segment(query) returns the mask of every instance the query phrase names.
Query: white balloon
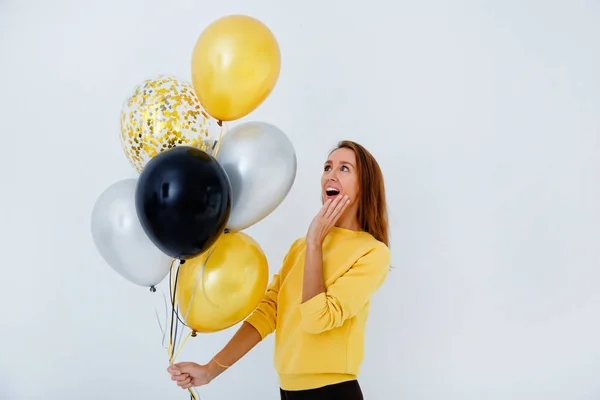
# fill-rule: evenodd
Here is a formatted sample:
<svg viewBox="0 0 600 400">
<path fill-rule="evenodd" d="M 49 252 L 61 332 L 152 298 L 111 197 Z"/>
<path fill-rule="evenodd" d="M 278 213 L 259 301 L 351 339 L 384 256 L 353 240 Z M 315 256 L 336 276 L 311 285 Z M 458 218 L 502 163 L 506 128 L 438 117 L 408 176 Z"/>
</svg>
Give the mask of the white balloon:
<svg viewBox="0 0 600 400">
<path fill-rule="evenodd" d="M 131 282 L 140 286 L 151 287 L 161 282 L 169 272 L 172 259 L 161 251 L 153 244 L 144 231 L 137 216 L 135 205 L 135 199 L 136 179 L 126 179 L 110 185 L 98 198 L 93 209 L 91 219 L 91 231 L 94 242 L 99 252 L 107 263 L 120 275 Z"/>
<path fill-rule="evenodd" d="M 284 132 L 275 126 L 264 122 L 248 122 L 237 126 L 230 130 L 221 140 L 216 158 L 227 173 L 232 186 L 232 206 L 227 228 L 233 231 L 239 231 L 249 227 L 263 219 L 276 209 L 288 194 L 294 182 L 296 176 L 297 162 L 294 146 Z"/>
</svg>

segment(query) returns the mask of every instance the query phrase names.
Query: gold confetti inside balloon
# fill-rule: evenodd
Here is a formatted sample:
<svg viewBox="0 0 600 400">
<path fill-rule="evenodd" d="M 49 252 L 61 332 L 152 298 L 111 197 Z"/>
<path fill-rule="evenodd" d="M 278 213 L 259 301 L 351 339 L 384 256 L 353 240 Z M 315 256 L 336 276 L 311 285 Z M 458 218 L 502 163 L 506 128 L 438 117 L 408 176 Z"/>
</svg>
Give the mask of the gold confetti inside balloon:
<svg viewBox="0 0 600 400">
<path fill-rule="evenodd" d="M 171 76 L 160 76 L 146 80 L 134 88 L 133 92 L 122 107 L 120 124 L 121 130 L 121 143 L 126 156 L 137 171 L 141 172 L 148 161 L 160 152 L 182 145 L 193 146 L 201 149 L 211 154 L 217 142 L 216 137 L 221 128 L 217 126 L 217 122 L 203 110 L 191 84 Z"/>
</svg>

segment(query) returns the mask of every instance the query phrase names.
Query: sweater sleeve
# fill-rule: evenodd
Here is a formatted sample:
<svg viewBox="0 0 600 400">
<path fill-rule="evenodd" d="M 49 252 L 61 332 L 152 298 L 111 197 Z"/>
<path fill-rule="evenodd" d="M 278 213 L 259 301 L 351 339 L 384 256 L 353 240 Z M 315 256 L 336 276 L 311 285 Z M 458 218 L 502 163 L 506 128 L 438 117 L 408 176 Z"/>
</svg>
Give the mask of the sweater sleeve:
<svg viewBox="0 0 600 400">
<path fill-rule="evenodd" d="M 272 279 L 262 300 L 252 313 L 245 321 L 250 324 L 257 330 L 263 339 L 274 331 L 276 327 L 277 307 L 278 296 L 280 284 L 280 279 L 279 274 L 275 274 Z"/>
<path fill-rule="evenodd" d="M 281 281 L 281 270 L 280 273 L 274 275 L 263 298 L 259 304 L 251 314 L 245 321 L 252 325 L 260 334 L 262 339 L 275 331 L 277 318 L 278 304 L 278 297 Z M 282 269 L 286 264 L 292 253 L 298 246 L 301 240 L 297 239 L 292 245 L 283 260 Z"/>
<path fill-rule="evenodd" d="M 317 295 L 300 305 L 302 327 L 306 333 L 318 334 L 339 327 L 347 320 L 355 316 L 360 311 L 382 284 L 388 274 L 390 263 L 390 251 L 382 242 L 381 245 L 373 249 L 357 260 L 349 270 L 326 289 L 326 291 Z"/>
</svg>

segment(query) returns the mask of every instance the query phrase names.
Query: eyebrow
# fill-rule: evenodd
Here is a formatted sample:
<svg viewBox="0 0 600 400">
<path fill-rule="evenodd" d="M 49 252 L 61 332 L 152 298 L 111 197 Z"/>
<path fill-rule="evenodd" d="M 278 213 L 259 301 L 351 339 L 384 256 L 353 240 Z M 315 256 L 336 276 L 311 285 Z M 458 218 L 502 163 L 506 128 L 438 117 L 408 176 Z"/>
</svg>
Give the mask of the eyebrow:
<svg viewBox="0 0 600 400">
<path fill-rule="evenodd" d="M 350 162 L 346 161 L 340 161 L 340 164 L 349 165 L 353 167 L 355 166 Z M 331 160 L 327 160 L 324 165 L 330 164 L 334 164 L 333 163 Z"/>
</svg>

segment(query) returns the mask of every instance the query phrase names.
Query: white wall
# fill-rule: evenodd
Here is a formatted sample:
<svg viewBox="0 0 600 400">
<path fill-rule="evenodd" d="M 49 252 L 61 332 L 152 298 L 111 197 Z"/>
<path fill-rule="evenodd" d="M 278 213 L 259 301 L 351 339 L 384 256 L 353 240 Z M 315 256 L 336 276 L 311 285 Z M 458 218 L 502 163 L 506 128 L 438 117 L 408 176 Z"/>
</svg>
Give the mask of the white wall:
<svg viewBox="0 0 600 400">
<path fill-rule="evenodd" d="M 361 380 L 367 399 L 441 400 L 468 399 L 537 400 L 596 399 L 600 397 L 600 172 L 600 5 L 592 0 L 550 1 L 259 1 L 32 1 L 4 0 L 0 2 L 1 225 L 0 326 L 0 399 L 141 399 L 188 398 L 169 379 L 153 308 L 158 297 L 123 280 L 104 263 L 92 244 L 88 221 L 95 198 L 112 182 L 136 175 L 121 150 L 118 137 L 120 105 L 133 86 L 148 76 L 166 72 L 188 79 L 191 49 L 199 33 L 212 20 L 230 13 L 249 13 L 271 26 L 283 50 L 282 74 L 275 91 L 259 109 L 244 120 L 266 120 L 283 128 L 293 140 L 300 160 L 297 181 L 288 199 L 271 217 L 248 231 L 264 247 L 274 272 L 292 240 L 303 235 L 318 206 L 318 178 L 324 156 L 337 140 L 348 137 L 364 144 L 378 157 L 386 175 L 392 226 L 394 271 L 374 301 Z M 278 399 L 271 338 L 202 392 L 203 399 Z M 231 330 L 197 338 L 187 346 L 180 360 L 206 361 L 233 334 Z"/>
</svg>

